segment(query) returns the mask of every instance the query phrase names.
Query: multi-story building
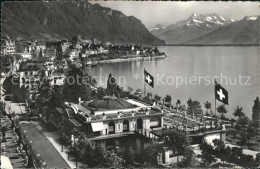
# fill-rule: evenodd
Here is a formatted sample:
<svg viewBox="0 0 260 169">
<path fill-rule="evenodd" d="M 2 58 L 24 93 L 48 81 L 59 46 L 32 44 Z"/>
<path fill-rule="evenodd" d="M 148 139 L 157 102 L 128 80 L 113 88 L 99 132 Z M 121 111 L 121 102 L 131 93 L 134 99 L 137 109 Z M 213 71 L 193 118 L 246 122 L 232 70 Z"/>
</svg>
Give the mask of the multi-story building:
<svg viewBox="0 0 260 169">
<path fill-rule="evenodd" d="M 102 99 L 97 99 L 92 101 L 88 103 L 79 101 L 80 104 L 68 103 L 62 108 L 58 108 L 54 111 L 52 116 L 51 121 L 58 129 L 64 124 L 61 119 L 66 119 L 69 121 L 65 123 L 74 127 L 71 128 L 76 128 L 77 130 L 84 131 L 89 138 L 90 141 L 98 142 L 101 143 L 107 147 L 114 146 L 118 147 L 118 151 L 122 150 L 123 147 L 133 147 L 138 154 L 144 147 L 144 142 L 141 138 L 135 137 L 137 131 L 147 132 L 148 133 L 153 130 L 161 129 L 163 126 L 163 118 L 164 114 L 161 110 L 157 108 L 140 102 L 135 100 L 127 99 L 123 99 L 117 98 L 113 96 L 106 96 Z M 150 137 L 154 137 L 153 136 L 150 132 Z"/>
<path fill-rule="evenodd" d="M 15 41 L 12 40 L 8 37 L 4 38 L 1 38 L 1 55 L 14 55 L 15 53 Z"/>
</svg>

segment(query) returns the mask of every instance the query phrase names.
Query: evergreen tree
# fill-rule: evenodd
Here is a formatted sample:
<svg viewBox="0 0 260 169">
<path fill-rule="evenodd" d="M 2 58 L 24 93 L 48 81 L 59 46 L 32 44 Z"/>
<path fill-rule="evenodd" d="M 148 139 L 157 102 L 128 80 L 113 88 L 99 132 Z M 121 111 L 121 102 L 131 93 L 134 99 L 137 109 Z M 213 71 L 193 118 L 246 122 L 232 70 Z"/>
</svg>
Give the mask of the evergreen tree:
<svg viewBox="0 0 260 169">
<path fill-rule="evenodd" d="M 253 114 L 252 112 L 252 117 L 253 121 L 258 122 L 260 119 L 260 104 L 259 97 L 257 97 L 255 101 L 254 99 L 254 104 L 252 110 Z"/>
<path fill-rule="evenodd" d="M 66 78 L 64 88 L 64 96 L 66 101 L 77 102 L 78 102 L 79 98 L 80 98 L 83 100 L 89 100 L 91 92 L 90 85 L 87 80 L 89 79 L 89 78 L 88 74 L 84 73 L 81 69 L 76 67 L 75 65 L 72 65 L 71 64 L 70 69 Z"/>
</svg>

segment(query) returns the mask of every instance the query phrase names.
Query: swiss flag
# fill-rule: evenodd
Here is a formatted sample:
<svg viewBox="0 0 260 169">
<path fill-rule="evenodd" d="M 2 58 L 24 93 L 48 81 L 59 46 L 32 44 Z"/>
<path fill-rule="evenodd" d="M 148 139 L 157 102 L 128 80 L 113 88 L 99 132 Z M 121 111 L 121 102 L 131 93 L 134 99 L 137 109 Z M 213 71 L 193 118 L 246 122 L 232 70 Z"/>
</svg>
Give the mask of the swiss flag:
<svg viewBox="0 0 260 169">
<path fill-rule="evenodd" d="M 150 85 L 150 86 L 154 88 L 154 80 L 153 76 L 151 76 L 144 68 L 144 79 L 146 83 Z"/>
<path fill-rule="evenodd" d="M 228 91 L 219 84 L 216 83 L 215 86 L 215 98 L 219 101 L 227 105 L 228 105 Z"/>
</svg>

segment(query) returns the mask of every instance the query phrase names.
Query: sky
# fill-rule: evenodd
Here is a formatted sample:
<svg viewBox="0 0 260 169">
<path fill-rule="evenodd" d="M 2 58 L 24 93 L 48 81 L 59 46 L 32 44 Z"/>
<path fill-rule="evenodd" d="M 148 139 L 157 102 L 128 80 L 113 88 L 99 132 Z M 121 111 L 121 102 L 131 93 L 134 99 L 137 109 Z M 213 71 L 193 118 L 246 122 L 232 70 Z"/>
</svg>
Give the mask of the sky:
<svg viewBox="0 0 260 169">
<path fill-rule="evenodd" d="M 186 19 L 193 13 L 199 14 L 203 14 L 216 13 L 224 17 L 237 20 L 243 19 L 246 16 L 256 15 L 260 15 L 260 2 L 219 2 L 221 1 L 213 2 L 208 2 L 204 1 L 196 2 L 197 1 L 184 2 L 156 1 L 158 2 L 152 1 L 103 1 L 99 2 L 95 1 L 96 2 L 90 2 L 94 4 L 98 3 L 102 6 L 111 8 L 115 10 L 119 10 L 128 16 L 134 16 L 139 19 L 144 23 L 147 28 L 149 28 L 157 24 L 161 24 L 166 26 L 175 23 L 180 20 Z"/>
</svg>

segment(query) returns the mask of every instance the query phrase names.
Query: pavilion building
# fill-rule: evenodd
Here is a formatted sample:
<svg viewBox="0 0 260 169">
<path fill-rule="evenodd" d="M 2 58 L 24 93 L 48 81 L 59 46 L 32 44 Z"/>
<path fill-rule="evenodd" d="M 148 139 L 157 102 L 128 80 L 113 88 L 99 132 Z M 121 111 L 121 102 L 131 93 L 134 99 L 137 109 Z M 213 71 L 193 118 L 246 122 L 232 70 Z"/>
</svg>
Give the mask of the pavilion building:
<svg viewBox="0 0 260 169">
<path fill-rule="evenodd" d="M 143 149 L 146 141 L 141 138 L 137 136 L 137 131 L 144 133 L 149 133 L 153 130 L 162 129 L 163 125 L 163 116 L 165 115 L 162 110 L 154 106 L 151 106 L 141 102 L 135 100 L 129 99 L 125 99 L 117 98 L 113 96 L 106 96 L 101 99 L 97 99 L 90 102 L 81 102 L 80 99 L 78 104 L 72 103 L 67 103 L 61 108 L 57 108 L 55 112 L 52 115 L 51 121 L 57 128 L 61 128 L 62 124 L 61 117 L 67 119 L 70 124 L 65 124 L 71 126 L 79 131 L 84 131 L 88 137 L 90 141 L 101 143 L 107 147 L 117 147 L 119 152 L 123 148 L 132 147 L 138 154 Z M 154 135 L 147 135 L 148 138 Z"/>
</svg>

